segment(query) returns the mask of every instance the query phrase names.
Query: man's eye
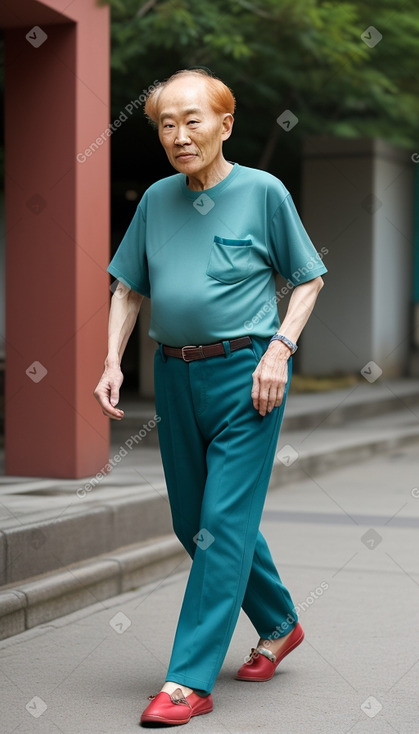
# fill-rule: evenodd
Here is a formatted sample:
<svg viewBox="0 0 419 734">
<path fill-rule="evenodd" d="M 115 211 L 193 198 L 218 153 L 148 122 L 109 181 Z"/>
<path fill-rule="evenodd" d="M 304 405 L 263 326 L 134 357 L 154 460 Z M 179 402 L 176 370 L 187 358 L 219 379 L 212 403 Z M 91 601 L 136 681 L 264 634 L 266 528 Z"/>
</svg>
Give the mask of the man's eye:
<svg viewBox="0 0 419 734">
<path fill-rule="evenodd" d="M 198 124 L 198 121 L 194 120 L 190 120 L 189 122 L 188 120 L 188 125 L 194 124 Z"/>
<path fill-rule="evenodd" d="M 166 123 L 162 126 L 165 128 L 169 128 L 173 127 L 173 124 L 171 123 Z"/>
</svg>

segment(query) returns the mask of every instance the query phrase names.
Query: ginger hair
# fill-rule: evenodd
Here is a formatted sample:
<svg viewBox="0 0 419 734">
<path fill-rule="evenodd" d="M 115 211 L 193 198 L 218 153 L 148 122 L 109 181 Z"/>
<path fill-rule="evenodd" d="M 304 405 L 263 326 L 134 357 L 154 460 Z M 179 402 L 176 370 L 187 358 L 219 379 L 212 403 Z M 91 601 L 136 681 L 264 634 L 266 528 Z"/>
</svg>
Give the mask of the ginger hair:
<svg viewBox="0 0 419 734">
<path fill-rule="evenodd" d="M 157 85 L 149 94 L 146 100 L 144 110 L 145 114 L 154 127 L 158 127 L 159 107 L 159 99 L 162 91 L 173 81 L 184 76 L 194 76 L 204 79 L 206 84 L 209 100 L 213 111 L 217 113 L 229 113 L 234 115 L 236 105 L 236 101 L 232 91 L 227 85 L 218 78 L 203 69 L 183 69 L 175 73 L 163 82 Z"/>
</svg>

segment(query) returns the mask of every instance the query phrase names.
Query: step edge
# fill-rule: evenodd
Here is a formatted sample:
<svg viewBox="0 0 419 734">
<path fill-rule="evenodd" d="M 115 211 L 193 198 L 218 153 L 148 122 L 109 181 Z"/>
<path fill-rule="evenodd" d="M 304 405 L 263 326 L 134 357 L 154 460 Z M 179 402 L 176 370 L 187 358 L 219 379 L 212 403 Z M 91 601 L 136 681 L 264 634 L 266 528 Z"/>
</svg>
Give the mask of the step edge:
<svg viewBox="0 0 419 734">
<path fill-rule="evenodd" d="M 4 639 L 28 630 L 52 619 L 61 617 L 75 610 L 72 600 L 75 592 L 81 593 L 90 589 L 102 582 L 115 582 L 101 600 L 119 595 L 124 589 L 124 578 L 130 576 L 135 571 L 150 568 L 154 579 L 159 579 L 162 575 L 159 570 L 167 560 L 187 559 L 188 555 L 176 537 L 167 535 L 156 538 L 151 542 L 122 547 L 114 552 L 101 555 L 76 564 L 71 564 L 63 570 L 55 571 L 0 588 L 0 618 L 12 623 L 10 634 L 2 634 L 0 638 Z M 29 624 L 28 617 L 31 611 L 52 605 L 59 599 L 63 608 L 68 597 L 68 611 L 62 611 L 54 617 L 47 613 L 34 624 Z M 85 608 L 96 602 L 77 604 L 77 609 Z M 17 627 L 13 629 L 13 616 L 17 621 Z M 71 574 L 71 582 L 68 579 L 69 570 Z M 63 589 L 63 580 L 67 573 Z"/>
<path fill-rule="evenodd" d="M 415 434 L 411 433 L 407 435 L 378 439 L 367 444 L 352 442 L 326 452 L 308 452 L 288 467 L 275 459 L 269 489 L 276 489 L 303 477 L 310 478 L 309 470 L 316 473 L 324 473 L 330 471 L 338 465 L 343 455 L 347 457 L 343 466 L 347 466 L 353 453 L 357 452 L 357 460 L 362 461 L 370 458 L 374 454 L 382 453 L 386 449 L 393 449 L 417 441 L 419 437 L 419 429 Z M 282 470 L 286 470 L 290 482 L 284 481 Z"/>
</svg>

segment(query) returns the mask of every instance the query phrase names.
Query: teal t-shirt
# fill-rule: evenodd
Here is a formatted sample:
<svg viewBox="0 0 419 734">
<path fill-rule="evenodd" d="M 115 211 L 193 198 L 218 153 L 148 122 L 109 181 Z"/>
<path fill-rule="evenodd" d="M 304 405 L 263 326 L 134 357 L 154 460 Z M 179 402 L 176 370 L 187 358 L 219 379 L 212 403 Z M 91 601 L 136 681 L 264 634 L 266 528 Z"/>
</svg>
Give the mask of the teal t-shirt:
<svg viewBox="0 0 419 734">
<path fill-rule="evenodd" d="M 151 317 L 149 335 L 158 342 L 173 346 L 207 344 L 248 334 L 270 338 L 279 328 L 275 273 L 282 275 L 287 282 L 286 290 L 324 274 L 327 270 L 303 226 L 290 195 L 284 185 L 270 173 L 235 164 L 229 174 L 215 186 L 201 192 L 188 189 L 185 174 L 176 174 L 156 182 L 147 189 L 138 205 L 133 218 L 107 270 L 113 276 L 135 290 L 151 299 Z"/>
</svg>

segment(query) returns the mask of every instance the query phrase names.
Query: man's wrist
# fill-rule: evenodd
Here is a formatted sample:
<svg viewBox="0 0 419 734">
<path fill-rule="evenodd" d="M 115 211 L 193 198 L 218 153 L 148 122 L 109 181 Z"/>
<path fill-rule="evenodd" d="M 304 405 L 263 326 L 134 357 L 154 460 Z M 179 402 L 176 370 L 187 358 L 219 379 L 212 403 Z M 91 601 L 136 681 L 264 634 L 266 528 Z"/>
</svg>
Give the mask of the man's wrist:
<svg viewBox="0 0 419 734">
<path fill-rule="evenodd" d="M 289 351 L 291 355 L 297 351 L 298 347 L 294 342 L 284 335 L 278 332 L 279 333 L 274 334 L 269 343 L 270 344 L 275 341 L 279 342 L 285 345 L 285 346 Z"/>
<path fill-rule="evenodd" d="M 289 348 L 283 343 L 280 341 L 276 340 L 268 343 L 268 349 L 273 351 L 277 360 L 283 360 L 287 361 L 291 356 L 291 352 Z"/>
<path fill-rule="evenodd" d="M 104 365 L 105 369 L 120 369 L 120 361 L 118 357 L 110 356 L 108 355 L 105 360 Z"/>
</svg>

